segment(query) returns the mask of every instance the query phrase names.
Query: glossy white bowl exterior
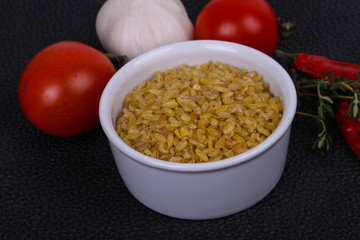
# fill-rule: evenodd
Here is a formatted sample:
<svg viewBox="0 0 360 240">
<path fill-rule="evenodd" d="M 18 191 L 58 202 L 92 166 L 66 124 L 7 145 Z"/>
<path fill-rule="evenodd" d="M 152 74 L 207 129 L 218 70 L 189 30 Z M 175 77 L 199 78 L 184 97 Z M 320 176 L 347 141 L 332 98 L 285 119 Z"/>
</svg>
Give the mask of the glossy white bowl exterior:
<svg viewBox="0 0 360 240">
<path fill-rule="evenodd" d="M 291 79 L 285 70 L 274 60 L 268 56 L 254 49 L 238 44 L 227 42 L 203 40 L 197 40 L 172 44 L 155 49 L 136 57 L 124 66 L 114 75 L 105 88 L 101 98 L 99 110 L 101 125 L 109 141 L 112 152 L 122 179 L 133 196 L 146 206 L 156 211 L 169 216 L 186 219 L 208 219 L 226 216 L 236 213 L 249 207 L 260 201 L 274 188 L 281 176 L 286 160 L 292 120 L 295 114 L 296 106 L 296 93 Z M 182 64 L 192 65 L 205 63 L 210 60 L 216 61 L 252 70 L 258 71 L 270 85 L 270 91 L 281 98 L 284 105 L 284 111 L 282 119 L 278 127 L 264 142 L 252 149 L 242 154 L 216 162 L 189 164 L 167 162 L 148 157 L 134 150 L 124 143 L 117 134 L 114 128 L 116 117 L 122 108 L 124 96 L 136 86 L 151 76 L 154 71 L 170 69 Z"/>
</svg>

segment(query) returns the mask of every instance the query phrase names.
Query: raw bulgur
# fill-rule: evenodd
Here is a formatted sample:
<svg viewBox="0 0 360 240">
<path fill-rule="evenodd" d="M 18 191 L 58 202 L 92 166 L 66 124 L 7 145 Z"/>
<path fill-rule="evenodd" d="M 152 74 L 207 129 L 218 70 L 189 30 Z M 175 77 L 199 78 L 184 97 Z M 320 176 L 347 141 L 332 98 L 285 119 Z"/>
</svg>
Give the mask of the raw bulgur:
<svg viewBox="0 0 360 240">
<path fill-rule="evenodd" d="M 276 128 L 282 116 L 283 107 L 279 97 L 274 97 L 269 90 L 269 86 L 256 71 L 249 72 L 245 69 L 241 69 L 218 62 L 210 62 L 194 66 L 180 65 L 176 68 L 167 70 L 163 72 L 158 71 L 153 74 L 152 78 L 145 81 L 125 97 L 123 108 L 117 119 L 116 130 L 120 137 L 130 146 L 136 150 L 151 157 L 172 162 L 191 163 L 215 161 L 230 157 L 242 153 L 264 141 Z"/>
</svg>

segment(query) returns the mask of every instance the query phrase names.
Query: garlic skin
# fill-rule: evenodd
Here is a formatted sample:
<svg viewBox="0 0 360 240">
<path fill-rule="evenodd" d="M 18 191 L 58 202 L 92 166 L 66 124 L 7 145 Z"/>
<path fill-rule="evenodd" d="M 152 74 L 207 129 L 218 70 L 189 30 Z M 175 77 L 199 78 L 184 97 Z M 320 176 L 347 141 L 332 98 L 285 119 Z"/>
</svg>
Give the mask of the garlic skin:
<svg viewBox="0 0 360 240">
<path fill-rule="evenodd" d="M 105 50 L 116 55 L 126 55 L 127 59 L 129 60 L 147 51 L 158 47 L 164 45 L 176 42 L 192 40 L 194 32 L 194 26 L 190 20 L 184 6 L 180 0 L 107 0 L 100 9 L 97 15 L 96 22 L 96 31 L 99 39 Z"/>
</svg>

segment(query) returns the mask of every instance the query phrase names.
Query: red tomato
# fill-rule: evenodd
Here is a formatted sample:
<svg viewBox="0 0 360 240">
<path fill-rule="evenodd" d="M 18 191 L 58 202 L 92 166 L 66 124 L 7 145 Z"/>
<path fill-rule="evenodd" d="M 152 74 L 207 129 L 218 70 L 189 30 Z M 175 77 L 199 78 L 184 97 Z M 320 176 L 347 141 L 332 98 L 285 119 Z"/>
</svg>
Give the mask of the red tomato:
<svg viewBox="0 0 360 240">
<path fill-rule="evenodd" d="M 93 128 L 99 124 L 98 109 L 99 101 L 103 90 L 106 84 L 116 71 L 110 60 L 103 54 L 99 51 L 83 43 L 71 41 L 63 41 L 51 45 L 43 49 L 32 58 L 24 70 L 19 83 L 18 90 L 18 94 L 20 106 L 24 114 L 33 125 L 43 131 L 51 135 L 60 136 L 72 136 L 81 134 Z"/>
<path fill-rule="evenodd" d="M 228 41 L 238 43 L 252 47 L 263 52 L 268 55 L 272 55 L 276 48 L 278 41 L 278 27 L 277 18 L 271 6 L 264 0 L 212 0 L 201 10 L 196 21 L 195 28 L 195 39 L 208 39 Z"/>
</svg>

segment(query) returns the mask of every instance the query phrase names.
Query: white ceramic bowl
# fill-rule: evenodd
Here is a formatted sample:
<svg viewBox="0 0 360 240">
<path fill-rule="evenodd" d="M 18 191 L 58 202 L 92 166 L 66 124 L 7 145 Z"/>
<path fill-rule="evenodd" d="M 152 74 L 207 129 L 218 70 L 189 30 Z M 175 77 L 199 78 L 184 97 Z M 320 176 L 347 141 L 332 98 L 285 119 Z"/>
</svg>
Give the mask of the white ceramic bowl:
<svg viewBox="0 0 360 240">
<path fill-rule="evenodd" d="M 291 79 L 285 70 L 274 60 L 268 56 L 254 49 L 238 44 L 227 42 L 202 40 L 171 44 L 149 51 L 133 59 L 120 69 L 111 79 L 104 90 L 101 98 L 99 110 L 101 125 L 109 141 L 112 152 L 122 179 L 133 196 L 146 206 L 160 213 L 177 218 L 190 219 L 211 219 L 231 215 L 247 208 L 262 200 L 275 186 L 280 178 L 286 161 L 292 120 L 295 114 L 297 102 L 296 93 Z M 116 118 L 122 108 L 124 96 L 136 86 L 151 76 L 154 71 L 170 69 L 182 64 L 194 65 L 208 62 L 209 60 L 218 61 L 250 70 L 257 70 L 270 85 L 270 91 L 281 98 L 284 105 L 283 117 L 276 130 L 263 142 L 245 153 L 226 159 L 215 162 L 201 163 L 176 163 L 159 160 L 144 155 L 129 147 L 117 134 L 114 128 Z"/>
</svg>

